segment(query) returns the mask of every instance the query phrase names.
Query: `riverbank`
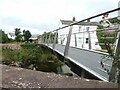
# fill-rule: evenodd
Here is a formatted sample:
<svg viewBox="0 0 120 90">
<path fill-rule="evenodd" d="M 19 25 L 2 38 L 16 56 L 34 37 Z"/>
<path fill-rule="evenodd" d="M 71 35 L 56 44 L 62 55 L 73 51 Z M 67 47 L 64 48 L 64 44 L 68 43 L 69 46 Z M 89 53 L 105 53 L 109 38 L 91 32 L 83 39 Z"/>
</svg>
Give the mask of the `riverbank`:
<svg viewBox="0 0 120 90">
<path fill-rule="evenodd" d="M 0 64 L 2 68 L 2 88 L 10 88 L 12 90 L 12 88 L 117 88 L 118 85 L 116 84 L 102 81 L 86 79 L 78 78 L 73 76 L 69 76 L 63 75 L 52 73 L 47 73 L 39 71 L 30 70 L 21 68 L 8 66 L 6 65 L 2 65 Z"/>
</svg>

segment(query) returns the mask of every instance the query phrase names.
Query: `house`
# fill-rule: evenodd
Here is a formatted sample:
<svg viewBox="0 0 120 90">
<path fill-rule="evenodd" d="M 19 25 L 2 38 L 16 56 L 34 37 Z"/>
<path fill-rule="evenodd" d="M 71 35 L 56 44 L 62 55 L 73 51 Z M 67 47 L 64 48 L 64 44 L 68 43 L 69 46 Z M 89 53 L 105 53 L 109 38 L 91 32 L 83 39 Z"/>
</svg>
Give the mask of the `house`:
<svg viewBox="0 0 120 90">
<path fill-rule="evenodd" d="M 8 33 L 8 38 L 11 39 L 15 40 L 15 33 Z"/>
<path fill-rule="evenodd" d="M 37 43 L 38 38 L 36 38 L 40 35 L 36 34 L 31 34 L 33 35 L 29 38 L 31 42 Z"/>
<path fill-rule="evenodd" d="M 71 38 L 70 45 L 71 46 L 79 48 L 82 48 L 89 49 L 89 36 L 90 34 L 91 42 L 91 49 L 100 50 L 101 48 L 99 44 L 98 43 L 97 34 L 96 36 L 96 31 L 98 23 L 96 22 L 80 22 L 82 23 L 78 23 L 74 25 L 73 26 Z M 58 31 L 58 44 L 66 45 L 68 33 L 69 33 L 69 28 L 71 27 L 67 27 L 67 28 L 62 29 Z M 76 22 L 78 21 L 75 21 L 75 17 L 73 21 L 71 20 L 60 20 L 60 22 L 61 22 L 59 27 L 63 27 L 67 25 L 69 25 L 74 22 Z M 87 29 L 88 31 L 88 28 L 90 32 L 88 33 Z M 75 41 L 76 39 L 77 43 Z"/>
<path fill-rule="evenodd" d="M 36 34 L 32 34 L 32 37 L 31 35 L 30 39 L 35 40 L 37 40 L 37 37 L 40 35 Z"/>
</svg>

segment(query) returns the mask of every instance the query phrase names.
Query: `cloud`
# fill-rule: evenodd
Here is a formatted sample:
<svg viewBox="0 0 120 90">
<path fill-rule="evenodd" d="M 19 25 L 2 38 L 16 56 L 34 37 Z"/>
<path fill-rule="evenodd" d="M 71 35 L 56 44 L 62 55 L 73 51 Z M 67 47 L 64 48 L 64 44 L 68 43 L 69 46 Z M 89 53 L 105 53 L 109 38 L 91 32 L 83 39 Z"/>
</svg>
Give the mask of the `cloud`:
<svg viewBox="0 0 120 90">
<path fill-rule="evenodd" d="M 4 17 L 0 18 L 0 23 L 7 25 L 14 25 L 15 26 L 16 25 L 17 26 L 21 24 L 21 20 L 18 18 L 7 16 L 8 17 Z"/>
<path fill-rule="evenodd" d="M 0 23 L 2 23 L 2 25 L 6 26 L 4 25 L 9 26 L 14 26 L 15 29 L 15 26 L 18 27 L 33 28 L 36 29 L 40 31 L 40 30 L 43 31 L 52 30 L 54 28 L 58 28 L 53 24 L 51 24 L 47 23 L 49 24 L 43 23 L 37 23 L 30 21 L 32 22 L 25 22 L 22 20 L 18 18 L 14 17 L 13 17 L 7 16 L 9 17 L 4 17 L 0 19 Z"/>
</svg>

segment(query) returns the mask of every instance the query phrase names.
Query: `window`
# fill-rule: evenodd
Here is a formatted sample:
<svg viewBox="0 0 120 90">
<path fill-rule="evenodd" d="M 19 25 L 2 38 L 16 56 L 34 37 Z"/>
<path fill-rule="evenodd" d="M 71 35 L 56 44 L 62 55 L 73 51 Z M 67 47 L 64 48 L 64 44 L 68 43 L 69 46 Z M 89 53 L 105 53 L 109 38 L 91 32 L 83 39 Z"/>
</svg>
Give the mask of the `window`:
<svg viewBox="0 0 120 90">
<path fill-rule="evenodd" d="M 81 39 L 81 37 L 78 37 L 78 39 Z"/>
<path fill-rule="evenodd" d="M 86 42 L 87 44 L 89 39 L 87 38 L 86 38 Z"/>
<path fill-rule="evenodd" d="M 79 26 L 79 33 L 81 29 L 81 26 Z"/>
<path fill-rule="evenodd" d="M 98 45 L 98 42 L 95 42 L 95 45 Z"/>
</svg>

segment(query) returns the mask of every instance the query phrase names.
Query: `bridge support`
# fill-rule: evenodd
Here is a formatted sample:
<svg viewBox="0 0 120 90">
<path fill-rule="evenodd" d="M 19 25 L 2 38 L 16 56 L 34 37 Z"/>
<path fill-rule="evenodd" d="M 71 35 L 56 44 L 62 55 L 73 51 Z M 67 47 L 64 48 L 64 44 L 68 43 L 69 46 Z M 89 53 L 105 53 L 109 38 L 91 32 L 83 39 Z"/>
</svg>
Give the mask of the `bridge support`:
<svg viewBox="0 0 120 90">
<path fill-rule="evenodd" d="M 89 27 L 87 27 L 88 37 L 88 44 L 89 42 L 88 46 L 90 50 L 91 48 L 91 38 L 90 34 Z M 87 22 L 90 22 L 90 20 L 87 20 Z"/>
<path fill-rule="evenodd" d="M 56 30 L 55 35 L 53 45 L 53 49 L 55 49 L 55 48 L 57 37 L 58 32 Z"/>
<path fill-rule="evenodd" d="M 51 40 L 51 34 L 50 32 L 49 37 L 47 43 L 48 47 Z"/>
<path fill-rule="evenodd" d="M 47 42 L 47 34 L 45 34 L 45 45 Z"/>
<path fill-rule="evenodd" d="M 66 44 L 64 52 L 64 56 L 67 57 L 68 55 L 70 43 L 72 31 L 73 26 L 70 26 L 69 34 L 68 35 Z"/>
<path fill-rule="evenodd" d="M 84 78 L 85 76 L 85 70 L 82 69 L 81 72 L 81 78 Z"/>
<path fill-rule="evenodd" d="M 110 81 L 115 82 L 120 84 L 120 25 L 119 23 L 119 28 L 117 36 L 116 45 L 114 52 L 114 59 L 110 73 L 109 80 Z M 118 18 L 120 21 L 120 9 L 118 12 Z M 118 7 L 120 7 L 120 1 L 118 4 Z"/>
<path fill-rule="evenodd" d="M 120 84 L 120 80 L 117 79 L 120 79 L 120 32 L 118 32 L 116 43 L 116 47 L 114 53 L 114 59 L 110 73 L 109 80 L 109 81 L 116 82 L 116 83 L 119 82 Z M 120 29 L 120 24 L 119 26 L 119 31 Z"/>
<path fill-rule="evenodd" d="M 76 34 L 74 34 L 75 40 L 75 47 L 77 47 L 77 41 Z"/>
</svg>

